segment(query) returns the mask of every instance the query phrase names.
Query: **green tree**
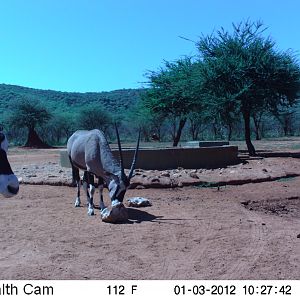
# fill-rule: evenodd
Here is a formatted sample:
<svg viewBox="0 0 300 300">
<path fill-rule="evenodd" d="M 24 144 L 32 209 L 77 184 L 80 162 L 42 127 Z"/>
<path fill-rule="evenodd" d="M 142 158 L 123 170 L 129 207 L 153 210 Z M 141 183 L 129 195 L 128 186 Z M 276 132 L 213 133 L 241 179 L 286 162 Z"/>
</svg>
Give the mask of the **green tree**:
<svg viewBox="0 0 300 300">
<path fill-rule="evenodd" d="M 74 113 L 68 112 L 64 112 L 66 113 L 58 113 L 54 114 L 50 121 L 43 127 L 44 136 L 42 133 L 41 135 L 42 139 L 44 137 L 45 140 L 48 140 L 57 145 L 61 143 L 61 142 L 63 138 L 63 142 L 65 142 L 74 130 L 75 118 L 73 117 L 75 117 Z"/>
<path fill-rule="evenodd" d="M 187 58 L 181 59 L 174 62 L 165 62 L 165 66 L 155 73 L 155 71 L 149 72 L 148 76 L 150 88 L 145 92 L 143 99 L 145 106 L 155 113 L 162 115 L 176 121 L 175 126 L 175 133 L 173 137 L 173 146 L 178 146 L 182 131 L 186 123 L 189 113 L 195 109 L 199 103 L 199 97 L 200 95 L 198 86 L 200 77 L 196 75 L 197 70 L 196 65 L 191 58 L 185 57 Z"/>
<path fill-rule="evenodd" d="M 27 140 L 24 146 L 31 147 L 35 147 L 40 148 L 49 147 L 49 145 L 41 140 L 39 136 L 36 131 L 37 127 L 45 124 L 50 120 L 52 115 L 47 110 L 40 102 L 36 100 L 23 99 L 15 102 L 11 106 L 11 112 L 7 120 L 11 127 L 16 128 L 27 128 L 28 130 Z"/>
<path fill-rule="evenodd" d="M 275 43 L 271 38 L 262 36 L 266 29 L 261 22 L 253 23 L 248 21 L 242 22 L 237 25 L 233 24 L 233 33 L 224 30 L 223 28 L 214 35 L 206 36 L 201 37 L 197 44 L 203 63 L 202 73 L 203 87 L 209 99 L 216 106 L 227 108 L 231 107 L 231 111 L 236 111 L 242 115 L 244 122 L 244 131 L 246 144 L 250 155 L 255 155 L 255 149 L 251 141 L 251 133 L 250 120 L 251 116 L 265 110 L 276 112 L 279 106 L 290 106 L 295 103 L 299 89 L 300 71 L 299 66 L 295 57 L 290 51 L 281 52 L 275 49 Z"/>
<path fill-rule="evenodd" d="M 204 111 L 199 112 L 197 111 L 193 111 L 188 115 L 189 127 L 189 132 L 191 137 L 194 141 L 199 139 L 199 134 L 204 131 L 207 127 L 208 123 L 211 119 L 211 118 L 207 113 L 207 111 L 202 112 Z"/>
<path fill-rule="evenodd" d="M 150 142 L 153 134 L 157 135 L 159 141 L 161 137 L 161 129 L 163 124 L 165 120 L 165 116 L 159 112 L 154 112 L 149 109 L 150 108 L 145 106 L 143 101 L 139 101 L 131 110 L 126 116 L 128 127 L 133 127 L 135 131 L 137 129 L 141 130 L 141 138 L 146 142 Z"/>
<path fill-rule="evenodd" d="M 275 117 L 279 122 L 282 127 L 284 135 L 285 136 L 293 135 L 293 125 L 295 118 L 296 111 L 292 108 L 283 108 L 279 110 L 274 114 Z"/>
<path fill-rule="evenodd" d="M 264 110 L 260 110 L 262 111 L 254 112 L 252 114 L 252 118 L 254 125 L 254 130 L 256 138 L 256 140 L 260 140 L 262 136 L 261 129 L 263 118 L 263 117 L 266 112 Z"/>
<path fill-rule="evenodd" d="M 77 123 L 78 121 L 78 128 L 89 130 L 96 129 L 100 129 L 104 132 L 106 133 L 109 127 L 112 123 L 113 122 L 112 117 L 108 112 L 102 109 L 95 106 L 87 106 L 80 110 L 79 113 Z"/>
</svg>

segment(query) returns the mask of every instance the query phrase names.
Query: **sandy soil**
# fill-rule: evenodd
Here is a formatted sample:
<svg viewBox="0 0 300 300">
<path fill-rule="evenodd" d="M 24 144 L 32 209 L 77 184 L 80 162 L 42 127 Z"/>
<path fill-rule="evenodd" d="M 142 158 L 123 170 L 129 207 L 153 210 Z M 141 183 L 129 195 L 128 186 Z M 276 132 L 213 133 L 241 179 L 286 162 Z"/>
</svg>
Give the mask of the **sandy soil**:
<svg viewBox="0 0 300 300">
<path fill-rule="evenodd" d="M 18 176 L 33 180 L 45 175 L 44 185 L 23 184 L 18 195 L 14 198 L 8 199 L 0 198 L 0 224 L 2 231 L 0 238 L 0 279 L 300 279 L 300 171 L 299 158 L 288 157 L 248 160 L 238 165 L 216 170 L 168 170 L 169 176 L 142 170 L 140 177 L 151 182 L 151 176 L 157 177 L 156 181 L 171 177 L 177 173 L 177 178 L 181 177 L 182 187 L 164 188 L 142 188 L 128 190 L 126 197 L 139 196 L 148 198 L 152 203 L 152 207 L 138 208 L 129 208 L 129 221 L 122 224 L 109 224 L 101 222 L 99 210 L 95 216 L 88 216 L 86 206 L 75 208 L 73 204 L 76 192 L 72 187 L 47 185 L 47 175 L 50 185 L 54 177 L 57 183 L 64 177 L 67 182 L 70 178 L 69 170 L 62 170 L 59 174 L 58 154 L 56 150 L 25 151 L 16 149 L 10 152 L 9 158 Z M 207 187 L 203 182 L 223 182 L 228 180 L 228 185 L 216 187 Z M 198 186 L 184 186 L 187 178 L 201 182 Z M 263 175 L 266 182 L 257 182 Z M 189 173 L 196 173 L 198 178 L 192 177 Z M 107 192 L 104 201 L 109 202 Z M 255 183 L 245 183 L 252 179 Z M 99 202 L 96 194 L 95 203 Z"/>
</svg>

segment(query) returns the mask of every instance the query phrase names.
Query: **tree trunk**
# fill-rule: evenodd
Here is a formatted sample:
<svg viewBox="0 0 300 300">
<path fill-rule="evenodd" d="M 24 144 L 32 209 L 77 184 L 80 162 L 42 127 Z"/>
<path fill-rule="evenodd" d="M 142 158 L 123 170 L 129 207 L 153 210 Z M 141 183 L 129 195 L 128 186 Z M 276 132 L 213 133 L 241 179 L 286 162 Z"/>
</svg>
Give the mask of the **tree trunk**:
<svg viewBox="0 0 300 300">
<path fill-rule="evenodd" d="M 230 141 L 232 137 L 232 125 L 230 122 L 228 125 L 228 141 Z"/>
<path fill-rule="evenodd" d="M 256 140 L 261 140 L 260 131 L 260 127 L 261 117 L 257 117 L 253 116 L 254 125 L 255 129 Z"/>
<path fill-rule="evenodd" d="M 43 142 L 40 138 L 36 132 L 34 128 L 30 127 L 28 132 L 27 143 L 26 141 L 25 147 L 42 148 L 51 148 L 48 144 Z"/>
<path fill-rule="evenodd" d="M 256 140 L 261 140 L 261 138 L 259 134 L 259 131 L 257 129 L 255 130 Z"/>
<path fill-rule="evenodd" d="M 198 125 L 196 120 L 195 122 L 192 118 L 189 119 L 190 123 L 190 127 L 189 130 L 193 141 L 195 141 L 199 138 L 198 137 L 199 129 L 198 131 L 199 123 Z"/>
<path fill-rule="evenodd" d="M 214 138 L 216 141 L 217 137 L 217 133 L 218 135 L 217 131 L 217 127 L 214 122 L 212 125 L 213 126 Z"/>
<path fill-rule="evenodd" d="M 141 131 L 142 129 L 142 133 L 144 141 L 145 142 L 150 142 L 150 138 L 149 135 L 150 135 L 148 130 L 144 127 L 142 127 Z"/>
<path fill-rule="evenodd" d="M 289 134 L 289 121 L 287 117 L 284 119 L 284 127 L 283 125 L 284 132 L 284 136 L 288 136 Z"/>
<path fill-rule="evenodd" d="M 184 119 L 180 119 L 179 124 L 178 131 L 177 129 L 176 135 L 173 141 L 173 147 L 177 147 L 178 143 L 179 143 L 182 131 L 182 129 L 183 129 L 186 122 L 187 118 L 182 118 Z"/>
<path fill-rule="evenodd" d="M 197 141 L 198 140 L 199 130 L 198 128 L 195 128 L 193 134 L 193 141 Z"/>
<path fill-rule="evenodd" d="M 197 136 L 196 127 L 192 122 L 191 125 L 190 131 L 192 136 L 192 140 L 194 141 L 197 140 Z"/>
<path fill-rule="evenodd" d="M 255 148 L 254 147 L 251 141 L 251 137 L 250 122 L 250 113 L 249 111 L 245 111 L 244 113 L 243 111 L 244 124 L 245 128 L 245 139 L 248 151 L 250 156 L 255 156 L 256 154 Z"/>
</svg>

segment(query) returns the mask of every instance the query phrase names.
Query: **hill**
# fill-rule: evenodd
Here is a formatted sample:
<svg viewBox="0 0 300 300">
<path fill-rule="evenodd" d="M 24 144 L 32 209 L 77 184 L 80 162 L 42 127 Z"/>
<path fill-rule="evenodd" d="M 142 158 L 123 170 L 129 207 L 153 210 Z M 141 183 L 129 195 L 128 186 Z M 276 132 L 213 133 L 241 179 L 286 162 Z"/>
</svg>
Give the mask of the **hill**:
<svg viewBox="0 0 300 300">
<path fill-rule="evenodd" d="M 51 111 L 61 113 L 70 111 L 70 109 L 75 111 L 78 109 L 90 104 L 101 107 L 110 112 L 123 113 L 139 101 L 143 89 L 126 89 L 116 90 L 109 92 L 89 92 L 85 93 L 73 92 L 63 92 L 50 90 L 46 90 L 30 88 L 14 85 L 0 84 L 0 119 L 10 108 L 13 102 L 23 98 L 32 99 L 37 99 Z"/>
</svg>

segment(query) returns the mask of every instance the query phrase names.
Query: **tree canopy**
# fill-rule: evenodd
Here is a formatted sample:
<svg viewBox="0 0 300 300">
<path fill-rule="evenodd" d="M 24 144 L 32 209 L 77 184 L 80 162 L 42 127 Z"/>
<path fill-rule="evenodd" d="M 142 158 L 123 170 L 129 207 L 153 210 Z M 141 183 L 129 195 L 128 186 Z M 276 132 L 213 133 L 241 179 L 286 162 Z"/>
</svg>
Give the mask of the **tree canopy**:
<svg viewBox="0 0 300 300">
<path fill-rule="evenodd" d="M 298 97 L 300 78 L 300 71 L 298 61 L 292 51 L 277 51 L 275 42 L 269 37 L 265 37 L 264 33 L 267 28 L 260 22 L 245 21 L 238 24 L 233 24 L 233 33 L 222 28 L 209 36 L 202 36 L 196 44 L 200 56 L 193 59 L 188 57 L 171 62 L 165 62 L 165 66 L 156 71 L 148 72 L 149 87 L 144 97 L 144 104 L 154 112 L 161 112 L 175 124 L 177 120 L 178 125 L 173 135 L 173 146 L 177 145 L 183 128 L 189 115 L 210 116 L 211 123 L 220 122 L 228 127 L 228 135 L 230 139 L 233 126 L 242 117 L 244 124 L 244 134 L 249 154 L 255 155 L 255 149 L 251 141 L 251 117 L 254 121 L 258 135 L 258 128 L 263 112 L 270 112 L 276 116 L 280 115 L 280 109 L 292 106 Z M 195 138 L 195 123 L 192 118 L 190 123 L 193 136 Z"/>
<path fill-rule="evenodd" d="M 146 92 L 143 98 L 146 106 L 156 113 L 160 113 L 175 120 L 179 123 L 173 138 L 173 146 L 177 146 L 184 126 L 187 120 L 189 113 L 197 107 L 198 111 L 200 108 L 200 102 L 199 98 L 200 94 L 199 85 L 198 81 L 200 77 L 196 75 L 199 66 L 193 62 L 191 58 L 187 57 L 186 58 L 180 59 L 174 62 L 165 62 L 165 66 L 155 73 L 155 71 L 149 72 L 148 76 L 150 88 Z"/>
<path fill-rule="evenodd" d="M 106 132 L 108 128 L 112 123 L 112 116 L 108 112 L 103 109 L 93 106 L 89 106 L 82 108 L 79 112 L 77 123 L 79 128 L 82 129 L 90 130 L 95 129 L 100 129 L 105 132 Z"/>
<path fill-rule="evenodd" d="M 249 153 L 255 156 L 255 149 L 251 141 L 250 118 L 255 113 L 263 110 L 267 110 L 273 112 L 277 112 L 279 107 L 293 105 L 297 98 L 297 94 L 299 90 L 300 76 L 300 71 L 298 63 L 295 57 L 291 51 L 280 52 L 275 47 L 275 43 L 271 38 L 262 36 L 265 29 L 261 22 L 252 23 L 247 21 L 233 26 L 233 33 L 228 32 L 222 28 L 214 35 L 202 37 L 197 44 L 203 63 L 202 74 L 202 87 L 211 104 L 218 110 L 226 114 L 240 112 L 244 120 L 245 132 L 245 138 Z"/>
<path fill-rule="evenodd" d="M 40 102 L 35 100 L 29 100 L 25 98 L 20 101 L 15 102 L 11 107 L 11 112 L 7 119 L 11 127 L 18 128 L 24 128 L 24 127 L 28 129 L 28 133 L 27 140 L 25 146 L 32 147 L 50 147 L 46 143 L 41 140 L 36 131 L 37 126 L 40 126 L 46 123 L 50 119 L 52 115 L 48 112 L 46 108 L 42 106 Z"/>
</svg>

